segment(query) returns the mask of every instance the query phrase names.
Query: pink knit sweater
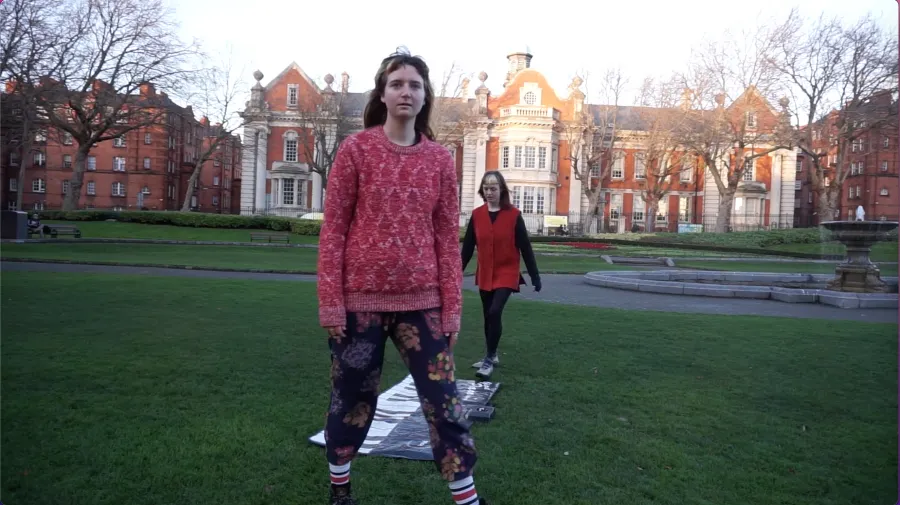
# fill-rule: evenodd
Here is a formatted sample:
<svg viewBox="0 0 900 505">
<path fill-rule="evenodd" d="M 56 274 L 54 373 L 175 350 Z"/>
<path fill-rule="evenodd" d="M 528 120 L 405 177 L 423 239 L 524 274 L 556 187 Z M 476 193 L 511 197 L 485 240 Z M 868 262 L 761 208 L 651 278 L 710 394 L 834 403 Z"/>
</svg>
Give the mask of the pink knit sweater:
<svg viewBox="0 0 900 505">
<path fill-rule="evenodd" d="M 459 210 L 456 171 L 449 151 L 437 143 L 423 138 L 416 145 L 405 147 L 394 144 L 386 136 L 381 125 L 352 135 L 341 143 L 328 177 L 324 222 L 321 230 L 318 263 L 319 324 L 324 327 L 346 325 L 346 312 L 399 312 L 441 307 L 443 332 L 458 332 L 460 327 L 462 272 L 459 248 Z"/>
</svg>

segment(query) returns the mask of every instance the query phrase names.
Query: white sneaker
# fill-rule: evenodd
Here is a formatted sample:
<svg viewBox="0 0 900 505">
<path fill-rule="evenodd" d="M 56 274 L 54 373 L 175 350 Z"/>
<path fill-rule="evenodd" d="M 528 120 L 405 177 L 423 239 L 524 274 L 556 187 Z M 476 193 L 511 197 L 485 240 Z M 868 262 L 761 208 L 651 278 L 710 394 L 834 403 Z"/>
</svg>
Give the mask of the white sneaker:
<svg viewBox="0 0 900 505">
<path fill-rule="evenodd" d="M 475 376 L 483 380 L 486 380 L 490 378 L 492 374 L 494 366 L 489 360 L 485 359 L 482 364 L 480 368 L 477 370 Z"/>
<path fill-rule="evenodd" d="M 499 359 L 498 355 L 495 354 L 492 358 L 492 365 L 495 367 L 499 366 Z M 473 363 L 472 368 L 478 369 L 482 366 L 484 359 L 483 359 Z"/>
</svg>

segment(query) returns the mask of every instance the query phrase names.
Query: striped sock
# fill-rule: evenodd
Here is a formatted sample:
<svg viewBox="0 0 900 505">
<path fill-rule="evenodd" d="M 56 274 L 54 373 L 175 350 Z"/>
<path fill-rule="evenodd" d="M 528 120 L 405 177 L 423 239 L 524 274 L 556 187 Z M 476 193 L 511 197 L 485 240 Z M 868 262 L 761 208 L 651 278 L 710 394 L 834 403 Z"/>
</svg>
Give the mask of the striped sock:
<svg viewBox="0 0 900 505">
<path fill-rule="evenodd" d="M 351 463 L 338 466 L 338 465 L 329 464 L 330 476 L 331 484 L 335 486 L 344 486 L 349 484 L 350 480 L 350 471 Z"/>
<path fill-rule="evenodd" d="M 464 479 L 452 482 L 449 485 L 453 499 L 456 505 L 477 505 L 479 500 L 474 483 L 473 477 L 470 476 Z"/>
</svg>

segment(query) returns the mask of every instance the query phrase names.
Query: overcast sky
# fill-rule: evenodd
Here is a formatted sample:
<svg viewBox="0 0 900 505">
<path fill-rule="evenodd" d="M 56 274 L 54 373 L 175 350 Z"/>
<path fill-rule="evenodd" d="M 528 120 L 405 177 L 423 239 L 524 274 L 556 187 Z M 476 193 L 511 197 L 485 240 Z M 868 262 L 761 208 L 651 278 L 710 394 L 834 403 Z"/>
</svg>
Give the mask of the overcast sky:
<svg viewBox="0 0 900 505">
<path fill-rule="evenodd" d="M 221 54 L 231 44 L 237 69 L 250 87 L 253 83 L 252 72 L 258 68 L 265 74 L 264 85 L 294 60 L 318 83 L 330 72 L 339 84 L 342 71 L 351 74 L 351 91 L 363 92 L 370 89 L 379 61 L 401 44 L 425 58 L 435 78 L 455 62 L 475 77 L 483 69 L 489 76 L 487 84 L 494 94 L 501 93 L 508 53 L 529 49 L 533 55 L 532 67 L 542 72 L 559 94 L 563 94 L 577 71 L 598 74 L 610 66 L 621 66 L 636 84 L 646 76 L 660 76 L 682 67 L 692 47 L 705 36 L 716 36 L 726 29 L 750 28 L 760 19 L 783 18 L 792 6 L 798 6 L 804 15 L 815 16 L 822 12 L 854 21 L 869 11 L 896 34 L 898 5 L 896 0 L 796 0 L 792 3 L 777 0 L 757 0 L 749 3 L 718 0 L 662 1 L 658 0 L 549 2 L 525 2 L 457 0 L 443 3 L 417 2 L 385 3 L 356 0 L 339 1 L 237 0 L 195 0 L 177 3 L 175 10 L 182 36 L 199 38 L 207 51 Z M 478 85 L 477 79 L 473 77 L 471 91 Z M 587 100 L 597 102 L 595 95 Z"/>
</svg>

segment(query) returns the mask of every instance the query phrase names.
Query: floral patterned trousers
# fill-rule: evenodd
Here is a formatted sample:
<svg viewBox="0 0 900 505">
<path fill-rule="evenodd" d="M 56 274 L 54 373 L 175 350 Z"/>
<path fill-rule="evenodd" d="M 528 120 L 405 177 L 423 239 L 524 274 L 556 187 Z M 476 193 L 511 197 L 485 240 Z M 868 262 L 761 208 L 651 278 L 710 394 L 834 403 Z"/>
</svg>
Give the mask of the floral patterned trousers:
<svg viewBox="0 0 900 505">
<path fill-rule="evenodd" d="M 420 311 L 392 313 L 348 313 L 346 336 L 331 338 L 329 342 L 332 355 L 331 383 L 332 391 L 325 431 L 327 460 L 334 465 L 344 465 L 355 457 L 367 434 L 375 413 L 386 342 L 388 337 L 393 341 L 415 382 L 424 416 L 429 425 L 431 445 L 435 462 L 443 478 L 450 482 L 470 477 L 477 458 L 474 442 L 467 428 L 460 424 L 462 411 L 455 380 L 455 368 L 453 356 L 448 349 L 448 340 L 441 331 L 441 309 L 429 309 Z"/>
</svg>

